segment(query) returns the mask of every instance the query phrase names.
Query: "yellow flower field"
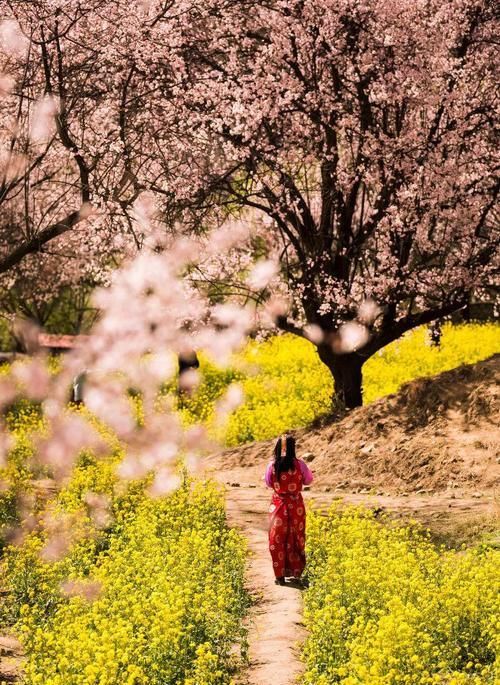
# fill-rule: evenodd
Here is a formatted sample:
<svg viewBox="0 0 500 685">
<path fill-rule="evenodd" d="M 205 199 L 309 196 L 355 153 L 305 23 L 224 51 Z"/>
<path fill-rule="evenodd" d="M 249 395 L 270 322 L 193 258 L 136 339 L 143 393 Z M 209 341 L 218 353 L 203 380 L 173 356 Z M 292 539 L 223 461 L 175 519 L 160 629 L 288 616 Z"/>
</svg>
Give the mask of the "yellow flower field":
<svg viewBox="0 0 500 685">
<path fill-rule="evenodd" d="M 306 667 L 303 685 L 491 685 L 498 683 L 500 628 L 500 551 L 483 546 L 458 552 L 435 548 L 422 531 L 413 527 L 397 527 L 385 521 L 379 522 L 369 510 L 340 509 L 334 505 L 327 517 L 313 515 L 309 517 L 307 546 L 310 587 L 305 596 L 305 621 L 309 633 L 304 652 Z"/>
<path fill-rule="evenodd" d="M 239 533 L 227 527 L 223 495 L 214 483 L 186 479 L 178 491 L 167 497 L 153 498 L 147 494 L 148 480 L 121 482 L 114 471 L 125 450 L 108 428 L 95 424 L 110 449 L 104 458 L 82 451 L 67 483 L 57 494 L 39 492 L 37 486 L 47 475 L 45 467 L 31 460 L 34 449 L 30 432 L 44 429 L 37 404 L 21 400 L 8 411 L 4 421 L 14 441 L 5 467 L 0 470 L 0 574 L 2 578 L 0 621 L 21 638 L 26 651 L 24 685 L 230 685 L 238 663 L 246 656 L 247 635 L 241 624 L 249 603 L 243 584 L 247 545 Z M 303 685 L 490 685 L 497 682 L 500 603 L 496 591 L 500 583 L 500 552 L 483 546 L 457 552 L 436 548 L 421 531 L 377 520 L 369 511 L 333 509 L 327 518 L 312 513 L 308 525 L 308 571 L 311 585 L 305 596 L 305 619 L 309 634 L 304 653 L 306 668 Z M 202 383 L 196 394 L 179 407 L 187 423 L 200 420 L 230 444 L 274 436 L 284 428 L 306 424 L 329 410 L 332 382 L 309 342 L 282 335 L 262 343 L 250 342 L 229 369 L 219 370 L 202 357 Z M 384 350 L 365 365 L 365 397 L 368 402 L 396 390 L 403 382 L 487 357 L 498 350 L 499 326 L 474 324 L 465 326 L 445 326 L 440 349 L 427 345 L 425 329 L 419 329 Z M 54 561 L 43 555 L 51 541 L 39 520 L 49 512 L 70 522 L 71 539 Z M 222 427 L 214 424 L 215 404 L 232 381 L 241 382 L 247 399 Z M 35 502 L 31 532 L 16 546 L 8 544 L 8 528 L 17 529 L 25 501 Z M 89 495 L 104 508 L 99 514 L 89 505 Z M 141 421 L 141 400 L 132 398 Z"/>
<path fill-rule="evenodd" d="M 223 429 L 212 428 L 213 432 L 230 446 L 254 440 L 269 439 L 287 429 L 304 426 L 330 411 L 333 388 L 333 380 L 327 368 L 321 363 L 313 345 L 305 340 L 288 334 L 273 337 L 264 342 L 250 342 L 242 352 L 236 356 L 230 369 L 219 371 L 202 356 L 201 360 L 202 384 L 193 398 L 184 402 L 182 410 L 188 422 L 203 420 L 212 426 L 214 404 L 231 381 L 241 382 L 245 398 L 244 404 L 235 411 Z M 405 383 L 419 377 L 433 375 L 456 367 L 462 364 L 471 364 L 500 352 L 500 325 L 493 323 L 460 325 L 444 324 L 440 348 L 429 346 L 427 327 L 416 329 L 385 348 L 367 361 L 363 368 L 365 404 L 396 391 Z"/>
<path fill-rule="evenodd" d="M 248 603 L 243 584 L 246 548 L 243 538 L 226 524 L 223 492 L 214 483 L 184 479 L 184 484 L 169 497 L 151 498 L 147 493 L 147 480 L 124 483 L 117 478 L 114 467 L 121 457 L 120 446 L 110 438 L 111 455 L 99 461 L 89 453 L 81 454 L 68 483 L 55 497 L 36 506 L 39 517 L 48 511 L 71 522 L 60 538 L 72 533 L 69 546 L 55 560 L 44 557 L 49 534 L 37 525 L 19 546 L 5 546 L 0 563 L 3 593 L 0 606 L 0 621 L 18 635 L 26 651 L 23 683 L 30 685 L 162 685 L 169 682 L 185 685 L 228 685 L 239 660 L 245 656 L 246 638 L 241 621 Z M 10 418 L 10 425 L 16 444 L 1 475 L 10 487 L 2 494 L 3 524 L 16 523 L 16 504 L 34 490 L 28 463 L 32 448 L 28 433 L 39 421 L 35 412 L 21 406 Z M 105 515 L 97 520 L 95 510 L 88 506 L 89 492 L 94 500 L 102 501 Z"/>
<path fill-rule="evenodd" d="M 127 499 L 119 505 L 117 528 L 100 545 L 101 551 L 92 559 L 80 548 L 68 559 L 49 569 L 36 558 L 37 542 L 33 541 L 8 560 L 11 582 L 15 582 L 21 571 L 36 578 L 30 584 L 38 596 L 26 597 L 17 626 L 27 650 L 26 683 L 46 685 L 158 685 L 171 682 L 186 685 L 222 685 L 230 682 L 232 644 L 245 639 L 240 622 L 246 603 L 242 585 L 245 548 L 240 537 L 226 527 L 222 497 L 212 484 L 200 483 L 191 487 L 187 485 L 170 497 L 157 501 L 146 498 L 135 507 Z M 88 599 L 79 595 L 67 598 L 61 597 L 56 583 L 63 575 L 82 584 L 83 591 L 90 582 L 99 588 L 96 597 Z"/>
</svg>

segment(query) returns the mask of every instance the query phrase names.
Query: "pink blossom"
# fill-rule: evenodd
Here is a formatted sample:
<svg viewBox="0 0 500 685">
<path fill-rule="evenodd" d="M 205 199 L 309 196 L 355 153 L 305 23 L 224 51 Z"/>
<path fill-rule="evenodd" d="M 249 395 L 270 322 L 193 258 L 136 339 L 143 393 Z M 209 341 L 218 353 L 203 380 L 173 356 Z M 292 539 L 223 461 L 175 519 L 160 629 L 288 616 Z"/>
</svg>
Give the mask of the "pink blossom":
<svg viewBox="0 0 500 685">
<path fill-rule="evenodd" d="M 195 369 L 189 369 L 182 373 L 179 379 L 179 387 L 183 390 L 191 392 L 200 384 L 201 380 L 200 373 Z"/>
<path fill-rule="evenodd" d="M 274 260 L 261 260 L 256 263 L 247 279 L 247 282 L 251 288 L 258 290 L 267 287 L 272 279 L 278 272 L 278 266 Z"/>
<path fill-rule="evenodd" d="M 36 102 L 34 107 L 30 132 L 30 137 L 32 141 L 38 143 L 46 141 L 55 131 L 55 118 L 59 111 L 59 103 L 53 96 L 45 96 Z"/>
<path fill-rule="evenodd" d="M 43 400 L 48 393 L 50 386 L 50 378 L 45 361 L 42 359 L 34 359 L 16 363 L 12 367 L 12 376 L 23 385 L 23 393 L 32 400 Z"/>
<path fill-rule="evenodd" d="M 25 35 L 24 35 L 18 22 L 12 19 L 5 19 L 0 22 L 0 48 L 7 53 L 16 57 L 23 57 L 27 52 L 29 41 Z"/>
<path fill-rule="evenodd" d="M 358 310 L 358 320 L 362 323 L 369 325 L 373 323 L 380 314 L 381 310 L 375 301 L 370 299 L 366 299 L 359 305 Z"/>
<path fill-rule="evenodd" d="M 340 354 L 352 352 L 364 346 L 369 339 L 369 333 L 366 327 L 358 322 L 352 321 L 344 324 L 340 327 L 337 340 L 335 338 L 334 347 L 335 351 Z"/>
<path fill-rule="evenodd" d="M 11 436 L 3 429 L 0 433 L 0 468 L 4 468 L 7 464 L 7 456 L 10 449 L 14 446 L 14 442 Z"/>
<path fill-rule="evenodd" d="M 86 579 L 84 580 L 67 580 L 61 583 L 61 590 L 62 594 L 68 597 L 82 597 L 90 602 L 98 598 L 102 591 L 102 584 L 98 581 L 93 581 Z"/>
<path fill-rule="evenodd" d="M 167 495 L 179 488 L 182 482 L 181 477 L 176 474 L 174 474 L 168 469 L 159 469 L 156 474 L 152 484 L 149 489 L 149 494 L 153 497 L 159 497 Z"/>
<path fill-rule="evenodd" d="M 242 385 L 237 383 L 232 383 L 221 398 L 216 402 L 215 411 L 217 422 L 221 425 L 225 422 L 233 411 L 244 402 L 244 393 Z"/>
<path fill-rule="evenodd" d="M 307 338 L 312 342 L 317 345 L 321 343 L 324 338 L 324 334 L 321 328 L 314 324 L 309 324 L 304 327 L 304 331 Z"/>
</svg>

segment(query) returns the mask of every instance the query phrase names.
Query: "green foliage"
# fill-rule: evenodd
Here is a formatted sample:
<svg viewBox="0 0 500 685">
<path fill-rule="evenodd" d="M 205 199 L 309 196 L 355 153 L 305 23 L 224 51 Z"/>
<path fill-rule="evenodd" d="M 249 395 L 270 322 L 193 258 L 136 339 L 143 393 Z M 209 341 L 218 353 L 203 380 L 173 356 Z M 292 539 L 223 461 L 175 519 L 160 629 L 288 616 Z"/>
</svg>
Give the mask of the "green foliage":
<svg viewBox="0 0 500 685">
<path fill-rule="evenodd" d="M 37 297 L 29 288 L 24 291 L 15 286 L 6 291 L 0 289 L 0 305 L 3 316 L 0 317 L 0 351 L 12 351 L 17 345 L 13 329 L 13 321 L 19 317 L 24 317 L 42 327 L 46 332 L 61 335 L 67 334 L 72 335 L 90 331 L 98 316 L 98 311 L 92 306 L 91 299 L 92 294 L 97 284 L 90 281 L 71 286 L 54 284 L 54 290 L 51 296 L 47 299 Z"/>
<path fill-rule="evenodd" d="M 14 342 L 11 331 L 12 325 L 7 319 L 0 315 L 0 351 L 11 351 L 14 346 Z"/>
<path fill-rule="evenodd" d="M 332 507 L 327 518 L 314 514 L 309 518 L 307 546 L 310 587 L 305 596 L 305 619 L 309 634 L 304 651 L 306 670 L 303 680 L 304 685 L 398 685 L 493 685 L 500 664 L 498 654 L 500 630 L 500 552 L 484 546 L 459 552 L 435 548 L 421 530 L 410 527 L 396 527 L 377 521 L 369 511 Z"/>
</svg>

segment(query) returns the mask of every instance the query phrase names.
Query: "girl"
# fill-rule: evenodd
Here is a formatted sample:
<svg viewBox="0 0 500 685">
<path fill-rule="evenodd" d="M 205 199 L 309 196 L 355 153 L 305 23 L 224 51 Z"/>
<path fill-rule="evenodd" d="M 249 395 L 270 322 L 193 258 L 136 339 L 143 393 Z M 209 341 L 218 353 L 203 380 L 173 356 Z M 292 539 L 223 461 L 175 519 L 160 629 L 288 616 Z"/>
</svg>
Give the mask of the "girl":
<svg viewBox="0 0 500 685">
<path fill-rule="evenodd" d="M 272 501 L 269 510 L 269 547 L 273 563 L 276 584 L 285 585 L 285 577 L 300 578 L 305 566 L 305 508 L 301 492 L 303 486 L 312 482 L 313 476 L 306 463 L 295 456 L 295 439 L 287 433 L 277 441 L 274 451 L 274 459 L 267 467 L 265 477 L 267 486 L 273 488 Z"/>
</svg>

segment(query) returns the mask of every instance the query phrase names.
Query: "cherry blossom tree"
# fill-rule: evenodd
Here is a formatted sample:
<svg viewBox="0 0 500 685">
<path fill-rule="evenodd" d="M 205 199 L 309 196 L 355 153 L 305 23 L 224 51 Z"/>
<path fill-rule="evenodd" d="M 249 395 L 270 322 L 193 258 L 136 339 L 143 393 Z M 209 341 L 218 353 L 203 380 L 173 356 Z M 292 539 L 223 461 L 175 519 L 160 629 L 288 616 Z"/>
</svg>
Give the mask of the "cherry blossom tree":
<svg viewBox="0 0 500 685">
<path fill-rule="evenodd" d="M 435 320 L 464 306 L 471 293 L 491 284 L 499 253 L 494 215 L 498 184 L 495 144 L 496 99 L 494 16 L 489 0 L 418 1 L 288 0 L 206 0 L 150 0 L 131 4 L 122 0 L 37 0 L 0 2 L 3 14 L 19 22 L 11 31 L 25 46 L 21 56 L 10 55 L 2 70 L 16 85 L 2 101 L 2 137 L 8 160 L 0 201 L 5 202 L 3 239 L 0 235 L 0 272 L 6 273 L 42 250 L 81 229 L 79 241 L 97 257 L 122 250 L 128 256 L 148 241 L 148 203 L 155 208 L 160 225 L 172 227 L 182 208 L 181 234 L 211 223 L 214 207 L 218 218 L 238 208 L 266 215 L 291 307 L 273 307 L 280 328 L 311 338 L 334 377 L 338 397 L 349 407 L 361 404 L 361 370 L 365 359 L 415 326 Z M 256 291 L 266 265 L 249 289 Z"/>
<path fill-rule="evenodd" d="M 178 485 L 177 462 L 181 456 L 191 468 L 209 444 L 202 427 L 185 427 L 169 398 L 159 398 L 159 389 L 177 373 L 176 357 L 185 357 L 190 350 L 202 348 L 217 362 L 227 362 L 231 353 L 242 344 L 254 321 L 251 310 L 220 303 L 214 307 L 183 278 L 199 261 L 231 249 L 238 234 L 230 228 L 212 232 L 206 245 L 195 237 L 173 239 L 165 230 L 170 190 L 162 186 L 170 162 L 154 147 L 162 144 L 163 118 L 143 134 L 136 118 L 129 133 L 139 146 L 130 157 L 120 136 L 124 93 L 119 69 L 128 63 L 111 52 L 107 66 L 91 50 L 100 51 L 113 36 L 115 49 L 140 49 L 141 45 L 130 40 L 135 24 L 126 23 L 128 3 L 85 3 L 53 0 L 45 2 L 4 2 L 20 23 L 0 24 L 2 153 L 3 191 L 2 202 L 3 254 L 2 269 L 10 285 L 19 286 L 18 278 L 36 270 L 46 287 L 41 303 L 47 298 L 51 279 L 64 279 L 74 265 L 85 275 L 85 261 L 92 262 L 104 252 L 108 260 L 117 248 L 122 262 L 111 275 L 110 283 L 95 294 L 93 303 L 102 313 L 89 338 L 62 359 L 59 373 L 51 374 L 39 346 L 38 328 L 28 321 L 19 329 L 31 358 L 14 364 L 0 382 L 0 414 L 22 397 L 39 403 L 44 422 L 43 431 L 33 436 L 35 449 L 31 463 L 35 472 L 41 464 L 58 488 L 65 482 L 81 449 L 90 449 L 97 457 L 111 449 L 95 431 L 95 416 L 109 426 L 123 446 L 124 456 L 117 473 L 125 480 L 152 474 L 151 496 L 166 494 Z M 42 553 L 45 559 L 57 559 L 74 540 L 71 522 L 56 514 L 42 522 L 32 509 L 32 500 L 22 501 L 22 528 L 13 532 L 13 542 L 36 526 L 45 525 L 48 543 Z M 67 407 L 68 387 L 81 369 L 90 369 L 86 390 L 86 409 L 78 413 Z M 217 409 L 220 418 L 241 402 L 241 393 L 232 389 Z M 13 444 L 0 416 L 0 467 Z M 61 74 L 68 80 L 82 78 L 81 55 L 88 48 L 90 56 L 84 63 L 88 79 L 61 89 Z M 143 418 L 140 427 L 130 397 L 131 387 L 142 397 Z M 115 74 L 121 105 L 113 110 L 106 88 L 114 83 L 110 75 Z M 127 227 L 139 252 L 113 238 Z M 86 34 L 95 28 L 86 12 L 102 11 L 102 22 L 90 37 Z M 35 45 L 42 57 L 40 90 L 35 86 L 40 75 L 36 58 L 26 56 Z M 197 381 L 195 372 L 183 374 L 183 388 L 188 391 Z M 135 94 L 130 113 L 141 118 L 143 101 Z M 89 505 L 100 517 L 104 505 L 89 494 Z M 58 93 L 46 89 L 55 77 Z M 100 90 L 93 91 L 94 78 L 101 78 Z M 164 199 L 160 212 L 154 194 Z M 72 48 L 81 56 L 71 63 Z M 146 112 L 144 121 L 157 121 Z M 72 33 L 77 24 L 81 26 L 81 33 Z M 59 49 L 64 37 L 68 46 Z"/>
<path fill-rule="evenodd" d="M 177 372 L 176 357 L 201 348 L 222 364 L 243 343 L 254 323 L 254 307 L 210 301 L 192 285 L 195 275 L 218 263 L 245 274 L 245 287 L 259 302 L 266 287 L 289 297 L 288 310 L 281 299 L 268 302 L 268 311 L 282 328 L 310 338 L 335 377 L 337 392 L 349 407 L 361 402 L 361 364 L 374 352 L 416 325 L 434 320 L 460 307 L 470 293 L 491 284 L 498 261 L 494 214 L 497 191 L 494 140 L 494 38 L 488 3 L 477 0 L 392 2 L 388 0 L 244 1 L 218 0 L 126 3 L 119 0 L 0 2 L 3 14 L 19 22 L 2 27 L 0 38 L 12 48 L 1 53 L 2 225 L 0 268 L 5 274 L 40 257 L 55 260 L 85 245 L 77 260 L 121 253 L 123 262 L 94 300 L 102 315 L 86 343 L 66 356 L 57 375 L 50 374 L 41 356 L 16 365 L 0 385 L 0 406 L 6 408 L 20 396 L 39 401 L 45 422 L 35 457 L 62 484 L 81 449 L 104 450 L 89 414 L 66 410 L 68 388 L 77 373 L 90 368 L 86 400 L 88 410 L 113 430 L 125 449 L 118 471 L 125 480 L 154 473 L 150 494 L 163 494 L 176 486 L 175 461 L 180 454 L 194 461 L 206 445 L 201 427 L 185 427 L 168 402 L 159 403 L 158 389 Z M 200 226 L 209 222 L 214 206 L 221 217 L 238 209 L 267 217 L 261 260 L 253 268 L 242 244 L 246 237 L 232 225 L 204 236 L 170 236 L 165 229 L 180 203 Z M 128 392 L 134 387 L 143 399 L 143 420 L 139 427 Z M 229 412 L 242 397 L 234 389 L 220 402 L 219 413 Z M 24 334 L 36 352 L 36 331 L 27 326 Z M 183 374 L 187 386 L 196 384 L 196 371 Z M 192 232 L 193 225 L 185 223 L 176 232 Z M 1 438 L 0 459 L 10 446 Z M 49 539 L 49 555 L 61 545 Z"/>
<path fill-rule="evenodd" d="M 371 355 L 416 326 L 431 322 L 463 307 L 472 293 L 492 284 L 498 263 L 498 232 L 495 211 L 498 193 L 497 124 L 498 83 L 494 66 L 498 59 L 493 6 L 488 0 L 423 1 L 355 0 L 274 0 L 238 3 L 208 2 L 177 15 L 175 5 L 158 21 L 169 21 L 171 39 L 165 47 L 165 59 L 176 64 L 179 85 L 175 101 L 186 129 L 196 131 L 196 145 L 211 140 L 214 162 L 207 170 L 212 201 L 258 212 L 267 217 L 280 247 L 281 272 L 293 306 L 277 318 L 283 330 L 313 339 L 320 357 L 334 375 L 337 396 L 350 408 L 362 403 L 362 365 Z"/>
<path fill-rule="evenodd" d="M 151 476 L 150 496 L 161 496 L 174 490 L 181 482 L 178 472 L 179 458 L 192 472 L 212 444 L 203 426 L 185 426 L 170 397 L 163 396 L 160 391 L 166 381 L 172 381 L 177 371 L 176 357 L 186 356 L 189 350 L 203 348 L 217 364 L 227 364 L 232 353 L 242 346 L 253 324 L 252 310 L 224 303 L 212 307 L 206 298 L 188 285 L 184 277 L 186 268 L 209 254 L 233 247 L 234 233 L 229 228 L 213 232 L 208 247 L 196 238 L 166 238 L 164 232 L 155 235 L 154 246 L 146 245 L 141 252 L 114 272 L 112 283 L 96 292 L 93 298 L 102 315 L 90 335 L 62 359 L 59 374 L 51 374 L 42 353 L 38 349 L 37 327 L 27 323 L 22 333 L 31 358 L 13 363 L 9 376 L 4 376 L 0 384 L 0 411 L 20 398 L 38 401 L 44 421 L 44 428 L 32 438 L 36 447 L 31 464 L 35 472 L 41 465 L 56 489 L 64 485 L 80 452 L 89 449 L 98 458 L 109 453 L 110 446 L 96 431 L 96 417 L 106 425 L 121 442 L 124 457 L 116 467 L 117 476 L 125 481 Z M 74 540 L 71 522 L 56 513 L 45 522 L 47 544 L 42 553 L 47 560 L 58 559 Z M 88 369 L 85 387 L 85 409 L 77 411 L 67 407 L 68 391 L 74 376 Z M 239 388 L 230 388 L 216 408 L 220 421 L 242 401 Z M 14 540 L 41 522 L 31 509 L 32 501 L 24 503 L 22 529 L 13 531 Z M 0 424 L 0 468 L 12 444 L 4 426 Z M 141 396 L 142 418 L 139 426 L 130 395 L 131 387 Z M 196 371 L 183 373 L 183 388 L 186 392 L 197 384 Z M 97 501 L 88 503 L 97 515 L 104 505 Z"/>
<path fill-rule="evenodd" d="M 152 50 L 149 34 L 156 15 L 145 3 L 130 3 L 123 0 L 93 0 L 83 3 L 78 0 L 59 0 L 12 1 L 0 0 L 0 17 L 4 18 L 0 33 L 0 40 L 5 48 L 0 69 L 12 86 L 2 99 L 0 107 L 0 136 L 4 173 L 0 185 L 0 274 L 9 274 L 21 264 L 35 276 L 43 253 L 62 255 L 61 264 L 69 265 L 66 272 L 78 273 L 82 260 L 100 272 L 111 264 L 103 256 L 119 253 L 128 257 L 143 245 L 142 226 L 136 220 L 135 204 L 145 190 L 155 189 L 167 223 L 173 195 L 168 186 L 169 175 L 176 166 L 176 179 L 183 162 L 171 151 L 170 140 L 174 136 L 166 118 L 157 116 L 155 108 L 167 113 L 171 91 L 162 92 L 153 81 L 149 62 L 153 61 L 166 84 L 168 68 L 158 65 L 158 51 Z M 163 22 L 160 33 L 169 32 Z"/>
</svg>

